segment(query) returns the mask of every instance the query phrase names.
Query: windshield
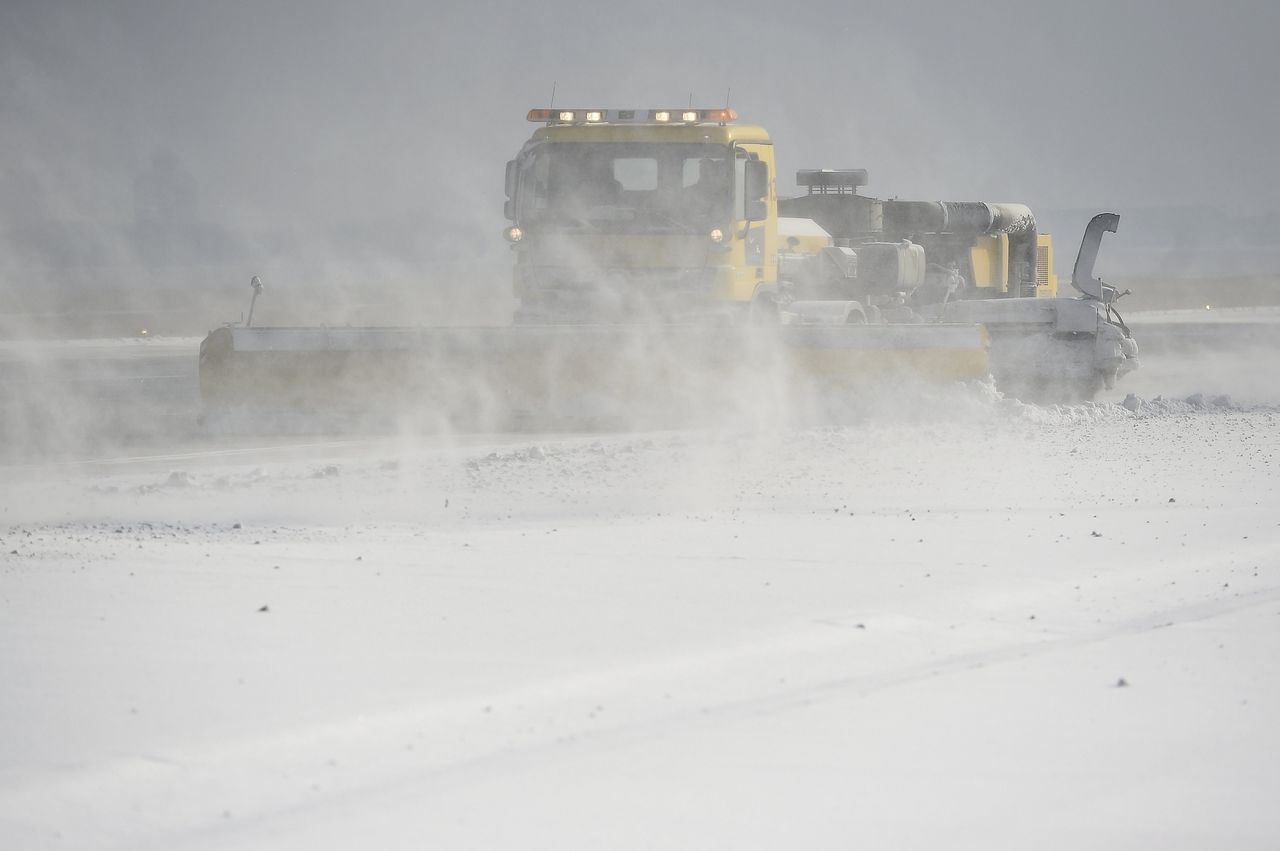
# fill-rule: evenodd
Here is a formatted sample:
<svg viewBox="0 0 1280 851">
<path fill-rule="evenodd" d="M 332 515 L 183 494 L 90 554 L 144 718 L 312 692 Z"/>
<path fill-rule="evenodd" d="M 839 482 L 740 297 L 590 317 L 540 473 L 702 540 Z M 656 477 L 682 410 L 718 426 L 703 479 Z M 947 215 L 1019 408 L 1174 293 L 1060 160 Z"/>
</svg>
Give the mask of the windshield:
<svg viewBox="0 0 1280 851">
<path fill-rule="evenodd" d="M 559 230 L 618 233 L 701 233 L 728 220 L 733 196 L 732 150 L 725 145 L 660 143 L 554 143 L 541 146 L 523 166 L 519 196 L 520 218 L 523 225 Z"/>
</svg>

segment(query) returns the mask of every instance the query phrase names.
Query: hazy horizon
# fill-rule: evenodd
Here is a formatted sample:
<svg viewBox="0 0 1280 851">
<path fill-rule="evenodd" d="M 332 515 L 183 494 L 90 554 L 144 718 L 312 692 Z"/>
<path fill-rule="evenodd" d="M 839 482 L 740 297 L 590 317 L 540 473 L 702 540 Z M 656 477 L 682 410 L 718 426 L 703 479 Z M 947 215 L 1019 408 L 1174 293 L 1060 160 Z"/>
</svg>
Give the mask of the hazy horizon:
<svg viewBox="0 0 1280 851">
<path fill-rule="evenodd" d="M 801 167 L 866 167 L 876 196 L 1026 201 L 1059 236 L 1059 268 L 1069 264 L 1088 210 L 1120 211 L 1123 226 L 1108 255 L 1123 274 L 1270 273 L 1278 252 L 1269 226 L 1280 187 L 1270 148 L 1280 126 L 1268 89 L 1280 70 L 1271 42 L 1280 31 L 1280 11 L 1262 2 L 1215 6 L 1090 3 L 1005 11 L 994 6 L 932 3 L 891 10 L 876 4 L 738 5 L 731 9 L 700 9 L 668 2 L 593 5 L 490 3 L 438 8 L 398 1 L 361 9 L 342 3 L 175 3 L 114 1 L 90 4 L 6 3 L 0 10 L 0 66 L 9 85 L 0 107 L 0 293 L 18 299 L 24 287 L 80 285 L 87 276 L 120 282 L 191 281 L 192 287 L 264 267 L 317 278 L 431 279 L 430 268 L 503 265 L 501 169 L 531 131 L 524 112 L 555 97 L 560 105 L 649 106 L 732 102 L 744 119 L 768 127 L 778 147 L 782 191 Z"/>
</svg>

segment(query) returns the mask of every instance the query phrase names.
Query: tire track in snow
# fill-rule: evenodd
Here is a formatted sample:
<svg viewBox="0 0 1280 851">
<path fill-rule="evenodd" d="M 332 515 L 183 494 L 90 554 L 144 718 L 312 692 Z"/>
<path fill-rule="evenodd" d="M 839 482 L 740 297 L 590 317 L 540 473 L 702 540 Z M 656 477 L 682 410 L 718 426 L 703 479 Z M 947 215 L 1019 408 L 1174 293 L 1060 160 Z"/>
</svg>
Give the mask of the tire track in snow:
<svg viewBox="0 0 1280 851">
<path fill-rule="evenodd" d="M 48 831 L 71 804 L 83 815 L 78 821 L 100 845 L 113 828 L 128 832 L 113 843 L 121 847 L 219 846 L 228 840 L 315 811 L 354 807 L 407 792 L 486 775 L 500 766 L 519 767 L 587 749 L 648 740 L 683 728 L 710 726 L 797 711 L 831 701 L 865 697 L 932 678 L 957 675 L 1186 624 L 1280 602 L 1280 587 L 1270 587 L 1237 596 L 1149 612 L 1098 629 L 1029 641 L 1014 641 L 881 671 L 811 678 L 779 685 L 776 674 L 795 670 L 797 661 L 820 654 L 828 660 L 856 647 L 865 652 L 865 633 L 814 621 L 801 629 L 708 652 L 545 683 L 505 693 L 416 707 L 208 749 L 138 757 L 50 776 L 0 791 L 0 822 L 20 829 L 32 848 L 49 841 Z M 135 811 L 138 819 L 131 826 L 119 816 Z M 592 710 L 608 706 L 608 715 Z"/>
</svg>

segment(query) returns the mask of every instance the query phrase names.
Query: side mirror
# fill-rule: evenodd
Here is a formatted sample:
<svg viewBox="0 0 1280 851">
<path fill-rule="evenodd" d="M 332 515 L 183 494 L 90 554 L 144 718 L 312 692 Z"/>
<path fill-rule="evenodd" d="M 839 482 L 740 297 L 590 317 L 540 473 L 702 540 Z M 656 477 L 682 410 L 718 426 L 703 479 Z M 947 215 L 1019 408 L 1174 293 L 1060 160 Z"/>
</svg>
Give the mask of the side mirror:
<svg viewBox="0 0 1280 851">
<path fill-rule="evenodd" d="M 746 161 L 744 193 L 745 203 L 744 216 L 747 221 L 764 221 L 768 215 L 768 205 L 767 201 L 769 176 L 767 163 L 759 160 Z"/>
<path fill-rule="evenodd" d="M 506 163 L 505 178 L 505 194 L 507 198 L 512 199 L 515 195 L 518 172 L 518 161 L 512 160 Z"/>
<path fill-rule="evenodd" d="M 504 204 L 504 215 L 507 220 L 515 221 L 515 196 L 519 173 L 517 160 L 507 161 L 505 176 L 505 192 L 507 200 Z"/>
</svg>

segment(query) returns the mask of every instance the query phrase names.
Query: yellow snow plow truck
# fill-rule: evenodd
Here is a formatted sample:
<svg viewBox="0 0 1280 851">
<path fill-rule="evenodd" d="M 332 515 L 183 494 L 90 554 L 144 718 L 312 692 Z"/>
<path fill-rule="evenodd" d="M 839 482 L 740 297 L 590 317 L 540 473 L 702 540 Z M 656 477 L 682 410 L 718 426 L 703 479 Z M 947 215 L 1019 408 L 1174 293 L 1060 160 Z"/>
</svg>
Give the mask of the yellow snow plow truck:
<svg viewBox="0 0 1280 851">
<path fill-rule="evenodd" d="M 498 425 L 513 417 L 658 414 L 730 406 L 746 392 L 772 392 L 780 404 L 824 408 L 864 389 L 869 381 L 995 379 L 1000 390 L 1030 399 L 1062 401 L 1088 398 L 1137 365 L 1137 347 L 1113 304 L 1121 294 L 1091 275 L 1103 232 L 1115 232 L 1119 216 L 1102 212 L 1088 224 L 1072 277 L 1077 297 L 1059 297 L 1052 242 L 1025 205 L 1005 203 L 880 200 L 857 193 L 868 180 L 863 170 L 805 170 L 795 176 L 805 195 L 779 199 L 773 143 L 763 127 L 737 123 L 733 109 L 554 109 L 531 109 L 528 119 L 541 125 L 506 168 L 505 236 L 514 251 L 514 285 L 519 304 L 512 326 L 497 328 L 281 328 L 228 326 L 210 333 L 200 348 L 200 383 L 207 407 L 332 407 L 336 401 L 354 411 L 373 412 L 407 402 L 443 422 Z"/>
</svg>

